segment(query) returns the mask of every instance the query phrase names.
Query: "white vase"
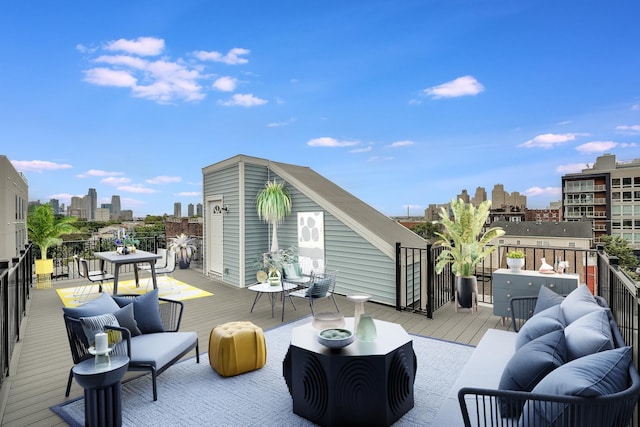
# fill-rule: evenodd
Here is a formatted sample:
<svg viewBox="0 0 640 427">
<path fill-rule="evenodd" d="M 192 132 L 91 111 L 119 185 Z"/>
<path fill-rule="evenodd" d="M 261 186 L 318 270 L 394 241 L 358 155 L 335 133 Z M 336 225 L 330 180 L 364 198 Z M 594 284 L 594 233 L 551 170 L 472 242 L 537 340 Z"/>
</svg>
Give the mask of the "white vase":
<svg viewBox="0 0 640 427">
<path fill-rule="evenodd" d="M 507 258 L 507 264 L 511 269 L 512 272 L 520 272 L 521 270 L 524 266 L 525 262 L 524 258 Z"/>
</svg>

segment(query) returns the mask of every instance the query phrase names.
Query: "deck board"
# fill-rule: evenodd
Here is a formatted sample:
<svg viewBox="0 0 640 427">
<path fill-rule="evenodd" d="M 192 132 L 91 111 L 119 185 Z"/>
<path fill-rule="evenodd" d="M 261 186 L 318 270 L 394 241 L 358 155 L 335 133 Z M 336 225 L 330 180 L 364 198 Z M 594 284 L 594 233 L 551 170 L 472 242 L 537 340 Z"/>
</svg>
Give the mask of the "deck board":
<svg viewBox="0 0 640 427">
<path fill-rule="evenodd" d="M 61 303 L 54 289 L 73 286 L 81 282 L 77 280 L 54 281 L 52 289 L 33 289 L 27 308 L 28 314 L 23 324 L 22 339 L 17 345 L 10 370 L 10 376 L 5 379 L 0 390 L 0 426 L 62 426 L 67 425 L 48 408 L 82 395 L 82 389 L 74 381 L 69 399 L 64 396 L 67 379 L 72 363 L 62 316 Z M 267 330 L 281 325 L 281 302 L 277 306 L 275 317 L 271 318 L 271 306 L 264 296 L 255 306 L 253 313 L 249 313 L 255 294 L 247 289 L 241 289 L 207 278 L 198 269 L 175 270 L 174 278 L 213 293 L 214 296 L 184 301 L 185 309 L 180 330 L 197 332 L 201 355 L 208 352 L 209 335 L 212 328 L 220 324 L 236 320 L 247 320 Z M 403 311 L 397 311 L 392 307 L 367 301 L 364 310 L 375 318 L 401 324 L 410 333 L 467 344 L 476 345 L 487 328 L 507 329 L 501 322 L 499 317 L 493 316 L 491 305 L 480 305 L 476 313 L 466 310 L 454 311 L 453 304 L 448 304 L 435 312 L 433 319 L 428 319 L 425 315 Z M 306 300 L 295 299 L 296 311 L 287 300 L 285 308 L 285 322 L 290 322 L 311 314 Z M 354 304 L 341 294 L 336 297 L 341 312 L 346 316 L 353 316 Z M 315 312 L 334 310 L 333 303 L 327 299 L 314 303 Z M 141 373 L 128 373 L 126 379 Z M 206 356 L 200 363 L 208 363 Z M 148 392 L 151 399 L 151 385 Z"/>
</svg>

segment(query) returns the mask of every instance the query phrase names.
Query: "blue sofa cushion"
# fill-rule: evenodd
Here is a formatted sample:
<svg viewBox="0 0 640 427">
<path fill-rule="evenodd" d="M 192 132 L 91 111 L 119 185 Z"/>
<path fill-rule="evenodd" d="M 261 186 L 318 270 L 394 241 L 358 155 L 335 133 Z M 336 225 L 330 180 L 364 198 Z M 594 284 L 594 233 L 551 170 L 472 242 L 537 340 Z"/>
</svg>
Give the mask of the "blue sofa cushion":
<svg viewBox="0 0 640 427">
<path fill-rule="evenodd" d="M 587 286 L 583 284 L 579 286 L 566 296 L 564 300 L 561 304 L 565 320 L 567 325 L 581 317 L 591 312 L 605 309 L 597 303 L 595 298 L 591 293 Z"/>
<path fill-rule="evenodd" d="M 520 329 L 516 338 L 516 352 L 524 345 L 534 339 L 554 331 L 560 330 L 564 330 L 565 324 L 562 310 L 560 305 L 555 305 L 531 317 Z"/>
<path fill-rule="evenodd" d="M 592 312 L 581 317 L 565 327 L 565 333 L 568 352 L 570 360 L 598 352 L 614 348 L 613 338 L 608 313 L 608 309 L 603 309 Z"/>
<path fill-rule="evenodd" d="M 99 315 L 107 313 L 112 313 L 120 308 L 120 307 L 109 294 L 105 292 L 95 299 L 77 307 L 63 307 L 63 312 L 69 316 L 78 319 L 82 317 L 86 317 Z"/>
<path fill-rule="evenodd" d="M 116 318 L 120 326 L 125 328 L 129 330 L 132 337 L 142 334 L 137 325 L 134 315 L 134 308 L 133 304 L 128 304 L 123 307 L 116 310 L 113 314 Z"/>
<path fill-rule="evenodd" d="M 190 346 L 195 346 L 197 339 L 197 334 L 194 332 L 167 332 L 163 333 L 153 333 L 140 335 L 131 340 L 131 363 L 136 364 L 154 365 L 157 369 L 161 369 L 181 354 L 184 350 Z"/>
<path fill-rule="evenodd" d="M 121 308 L 129 304 L 133 304 L 134 318 L 141 333 L 144 334 L 159 332 L 164 332 L 164 327 L 160 316 L 158 294 L 158 290 L 155 289 L 145 294 L 134 298 L 114 296 L 113 298 Z"/>
<path fill-rule="evenodd" d="M 551 307 L 561 304 L 564 299 L 564 296 L 558 294 L 552 290 L 545 286 L 541 286 L 540 288 L 533 315 L 535 315 Z"/>
<path fill-rule="evenodd" d="M 623 347 L 591 354 L 571 361 L 557 368 L 540 381 L 532 391 L 534 393 L 571 396 L 592 397 L 602 396 L 620 392 L 627 388 L 628 371 L 631 360 L 631 347 Z M 534 425 L 545 426 L 558 425 L 565 409 L 564 405 L 545 406 L 544 402 L 529 401 L 524 405 L 519 424 Z M 600 420 L 585 419 L 577 421 L 581 427 L 600 426 Z"/>
<path fill-rule="evenodd" d="M 567 348 L 565 342 L 565 336 L 563 330 L 556 330 L 532 340 L 515 352 L 503 370 L 499 385 L 500 390 L 530 391 L 549 373 L 567 362 Z M 500 399 L 501 417 L 518 417 L 523 403 L 518 404 L 512 404 L 504 399 Z"/>
</svg>

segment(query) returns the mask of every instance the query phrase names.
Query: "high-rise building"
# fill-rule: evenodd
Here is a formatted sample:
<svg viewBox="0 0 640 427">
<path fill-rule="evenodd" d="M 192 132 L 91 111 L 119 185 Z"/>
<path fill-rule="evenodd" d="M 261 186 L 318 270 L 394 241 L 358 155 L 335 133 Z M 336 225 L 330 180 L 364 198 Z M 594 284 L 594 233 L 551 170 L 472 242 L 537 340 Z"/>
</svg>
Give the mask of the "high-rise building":
<svg viewBox="0 0 640 427">
<path fill-rule="evenodd" d="M 562 216 L 565 221 L 591 221 L 594 234 L 594 244 L 600 243 L 602 235 L 620 236 L 627 240 L 634 249 L 640 249 L 640 158 L 632 161 L 616 161 L 615 155 L 606 154 L 597 158 L 594 164 L 578 173 L 567 174 L 562 177 Z"/>
<path fill-rule="evenodd" d="M 0 260 L 9 260 L 19 255 L 20 250 L 24 249 L 28 241 L 27 223 L 28 205 L 28 183 L 24 175 L 16 170 L 13 165 L 6 156 L 0 154 Z"/>
<path fill-rule="evenodd" d="M 202 203 L 198 203 L 196 206 L 196 215 L 201 216 L 203 215 L 203 207 Z"/>
<path fill-rule="evenodd" d="M 91 220 L 95 220 L 95 212 L 97 208 L 97 193 L 95 189 L 93 188 L 89 188 L 88 195 L 87 195 L 89 200 L 88 203 L 89 203 L 87 213 L 87 219 Z"/>
<path fill-rule="evenodd" d="M 181 209 L 181 203 L 179 202 L 175 202 L 174 205 L 174 217 L 179 218 L 182 216 Z"/>
<path fill-rule="evenodd" d="M 194 205 L 191 203 L 189 203 L 188 206 L 188 217 L 193 217 L 194 215 Z"/>
<path fill-rule="evenodd" d="M 50 198 L 49 203 L 52 208 L 54 214 L 59 214 L 63 212 L 60 212 L 60 207 L 59 200 L 57 199 L 51 199 Z"/>
<path fill-rule="evenodd" d="M 84 198 L 77 196 L 71 196 L 71 203 L 68 214 L 70 216 L 74 216 L 80 219 L 86 219 L 86 209 L 84 205 Z"/>
<path fill-rule="evenodd" d="M 119 218 L 119 217 L 121 210 L 121 205 L 120 196 L 118 195 L 112 195 L 111 202 L 111 213 L 116 217 L 114 218 Z"/>
</svg>

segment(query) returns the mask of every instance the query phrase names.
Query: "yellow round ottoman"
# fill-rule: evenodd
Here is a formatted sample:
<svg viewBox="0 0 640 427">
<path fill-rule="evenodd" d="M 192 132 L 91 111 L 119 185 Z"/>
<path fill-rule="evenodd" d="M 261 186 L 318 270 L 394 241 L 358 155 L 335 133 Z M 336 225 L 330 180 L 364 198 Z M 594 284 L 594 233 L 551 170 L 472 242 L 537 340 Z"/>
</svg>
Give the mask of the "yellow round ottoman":
<svg viewBox="0 0 640 427">
<path fill-rule="evenodd" d="M 211 367 L 222 376 L 228 377 L 259 369 L 266 365 L 266 347 L 263 330 L 249 321 L 237 321 L 219 325 L 211 330 L 209 342 L 209 359 Z"/>
</svg>

